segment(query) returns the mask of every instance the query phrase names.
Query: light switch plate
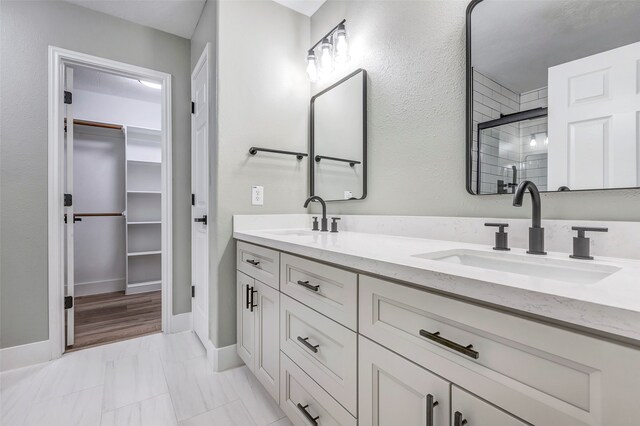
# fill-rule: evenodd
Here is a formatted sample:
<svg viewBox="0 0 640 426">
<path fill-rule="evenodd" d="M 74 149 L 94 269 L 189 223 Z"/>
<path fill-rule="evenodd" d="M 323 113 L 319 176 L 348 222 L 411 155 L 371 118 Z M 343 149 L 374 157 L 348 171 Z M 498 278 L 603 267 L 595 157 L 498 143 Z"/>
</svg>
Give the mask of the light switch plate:
<svg viewBox="0 0 640 426">
<path fill-rule="evenodd" d="M 251 204 L 254 205 L 263 205 L 264 203 L 264 190 L 263 186 L 258 186 L 254 185 L 251 189 Z"/>
<path fill-rule="evenodd" d="M 344 199 L 347 200 L 352 198 L 353 196 L 353 195 L 352 191 L 349 191 L 345 190 L 344 193 Z"/>
</svg>

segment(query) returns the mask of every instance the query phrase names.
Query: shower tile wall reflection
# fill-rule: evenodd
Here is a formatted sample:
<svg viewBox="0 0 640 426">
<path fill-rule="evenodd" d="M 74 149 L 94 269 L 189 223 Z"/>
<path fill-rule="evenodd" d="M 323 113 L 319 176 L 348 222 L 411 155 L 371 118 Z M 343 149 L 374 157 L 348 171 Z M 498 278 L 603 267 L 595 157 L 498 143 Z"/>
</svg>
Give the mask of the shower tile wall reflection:
<svg viewBox="0 0 640 426">
<path fill-rule="evenodd" d="M 526 179 L 531 180 L 543 191 L 547 190 L 547 117 L 523 121 L 483 130 L 481 134 L 480 164 L 480 187 L 478 187 L 477 157 L 478 153 L 477 124 L 497 119 L 505 115 L 547 106 L 548 98 L 546 87 L 520 94 L 516 93 L 474 70 L 474 89 L 473 136 L 474 148 L 473 152 L 472 179 L 474 190 L 481 194 L 512 193 L 514 184 Z"/>
</svg>

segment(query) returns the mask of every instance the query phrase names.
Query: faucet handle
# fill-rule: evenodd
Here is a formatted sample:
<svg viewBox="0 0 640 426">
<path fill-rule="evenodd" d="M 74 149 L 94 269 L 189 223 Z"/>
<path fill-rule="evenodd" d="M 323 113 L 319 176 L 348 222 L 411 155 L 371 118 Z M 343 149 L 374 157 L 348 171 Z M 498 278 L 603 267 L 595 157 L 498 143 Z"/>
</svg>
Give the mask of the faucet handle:
<svg viewBox="0 0 640 426">
<path fill-rule="evenodd" d="M 331 232 L 337 233 L 338 231 L 338 225 L 337 221 L 342 219 L 338 217 L 331 217 L 332 221 L 331 226 Z"/>
<path fill-rule="evenodd" d="M 485 223 L 485 226 L 492 227 L 498 227 L 499 231 L 495 233 L 495 245 L 493 248 L 494 250 L 505 251 L 509 251 L 510 249 L 508 245 L 508 233 L 504 229 L 510 225 L 507 223 Z"/>
<path fill-rule="evenodd" d="M 318 217 L 316 216 L 314 216 L 313 219 L 313 226 L 312 230 L 314 231 L 318 231 L 319 229 Z"/>
<path fill-rule="evenodd" d="M 608 228 L 600 227 L 583 227 L 575 226 L 571 229 L 577 232 L 577 236 L 573 238 L 573 254 L 569 257 L 577 259 L 593 260 L 593 258 L 590 254 L 590 238 L 585 237 L 585 232 L 608 232 Z"/>
</svg>

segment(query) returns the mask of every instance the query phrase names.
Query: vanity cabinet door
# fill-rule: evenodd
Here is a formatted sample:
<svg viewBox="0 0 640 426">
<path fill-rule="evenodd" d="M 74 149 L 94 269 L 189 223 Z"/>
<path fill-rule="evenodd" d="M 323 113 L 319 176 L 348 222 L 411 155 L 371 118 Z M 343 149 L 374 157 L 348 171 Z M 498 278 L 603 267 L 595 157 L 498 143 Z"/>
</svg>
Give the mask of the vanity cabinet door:
<svg viewBox="0 0 640 426">
<path fill-rule="evenodd" d="M 279 402 L 279 297 L 279 292 L 256 279 L 255 283 L 254 304 L 255 326 L 255 356 L 254 373 L 258 379 L 275 400 Z"/>
<path fill-rule="evenodd" d="M 450 403 L 449 396 L 450 386 L 448 382 L 415 364 L 361 336 L 359 342 L 359 423 L 363 425 L 382 426 L 448 426 Z M 482 423 L 482 426 L 497 426 L 490 423 Z"/>
<path fill-rule="evenodd" d="M 524 426 L 529 424 L 516 418 L 504 411 L 480 399 L 460 388 L 454 385 L 451 394 L 451 416 L 453 426 L 482 426 L 486 425 L 497 426 Z"/>
<path fill-rule="evenodd" d="M 255 316 L 251 309 L 250 304 L 255 281 L 251 278 L 238 270 L 237 275 L 237 350 L 238 354 L 251 371 L 254 371 L 255 341 Z"/>
</svg>

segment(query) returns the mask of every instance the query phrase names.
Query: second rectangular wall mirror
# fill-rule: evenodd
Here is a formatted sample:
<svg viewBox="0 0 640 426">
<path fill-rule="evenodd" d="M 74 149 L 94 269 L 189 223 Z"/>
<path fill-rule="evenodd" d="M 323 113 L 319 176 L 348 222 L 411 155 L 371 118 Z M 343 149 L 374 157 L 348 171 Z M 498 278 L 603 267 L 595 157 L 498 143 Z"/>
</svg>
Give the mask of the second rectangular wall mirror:
<svg viewBox="0 0 640 426">
<path fill-rule="evenodd" d="M 596 190 L 640 187 L 640 4 L 636 1 L 594 0 L 518 1 L 496 0 L 476 0 L 469 5 L 467 22 L 467 190 L 473 194 L 511 194 L 520 181 L 531 180 L 543 191 Z"/>
<path fill-rule="evenodd" d="M 351 200 L 364 199 L 367 193 L 367 111 L 367 75 L 365 70 L 359 69 L 343 79 L 312 97 L 310 108 L 310 193 L 321 197 L 327 201 Z"/>
</svg>

